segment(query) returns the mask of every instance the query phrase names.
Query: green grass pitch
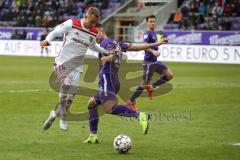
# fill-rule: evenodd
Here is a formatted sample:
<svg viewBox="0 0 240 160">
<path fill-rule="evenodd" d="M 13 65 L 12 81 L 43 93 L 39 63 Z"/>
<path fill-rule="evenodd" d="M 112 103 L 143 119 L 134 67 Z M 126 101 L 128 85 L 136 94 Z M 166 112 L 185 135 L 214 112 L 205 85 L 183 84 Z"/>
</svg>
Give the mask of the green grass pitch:
<svg viewBox="0 0 240 160">
<path fill-rule="evenodd" d="M 58 118 L 49 130 L 45 131 L 42 130 L 42 123 L 48 116 L 49 112 L 57 102 L 58 96 L 56 92 L 50 90 L 48 83 L 48 78 L 52 71 L 53 58 L 21 57 L 0 56 L 0 117 L 0 160 L 75 160 L 84 159 L 88 160 L 93 159 L 100 160 L 125 159 L 138 160 L 142 159 L 161 160 L 240 160 L 240 146 L 234 146 L 233 143 L 240 143 L 240 65 L 210 64 L 174 63 L 167 63 L 175 75 L 174 80 L 171 82 L 175 88 L 167 94 L 156 97 L 151 101 L 146 98 L 142 98 L 138 100 L 138 105 L 140 110 L 153 113 L 162 113 L 162 117 L 158 117 L 152 121 L 148 135 L 143 135 L 137 121 L 106 115 L 100 118 L 99 132 L 98 136 L 101 144 L 83 144 L 83 142 L 88 136 L 89 132 L 88 121 L 69 122 L 69 131 L 65 132 L 59 129 Z M 122 155 L 117 153 L 113 148 L 113 140 L 117 135 L 123 133 L 129 135 L 134 143 L 130 153 Z M 77 96 L 72 107 L 72 111 L 82 112 L 87 110 L 87 103 L 88 97 L 82 96 Z M 173 119 L 172 115 L 180 115 L 180 119 Z M 91 64 L 96 66 L 96 61 L 92 60 Z M 122 65 L 121 70 L 125 69 L 130 70 Z"/>
</svg>

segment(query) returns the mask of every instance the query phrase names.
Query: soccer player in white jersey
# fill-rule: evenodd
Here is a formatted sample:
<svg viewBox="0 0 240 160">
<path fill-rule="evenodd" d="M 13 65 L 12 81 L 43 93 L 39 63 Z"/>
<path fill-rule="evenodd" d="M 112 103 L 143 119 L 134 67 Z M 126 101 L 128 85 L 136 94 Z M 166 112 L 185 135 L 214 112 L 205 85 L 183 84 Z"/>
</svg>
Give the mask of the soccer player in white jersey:
<svg viewBox="0 0 240 160">
<path fill-rule="evenodd" d="M 60 85 L 59 99 L 59 103 L 57 109 L 50 112 L 48 119 L 44 122 L 43 129 L 45 130 L 49 128 L 58 114 L 60 117 L 60 127 L 63 131 L 68 129 L 66 114 L 70 107 L 72 103 L 76 90 L 77 86 L 79 86 L 80 76 L 83 71 L 83 64 L 84 58 L 88 48 L 95 51 L 100 52 L 106 53 L 106 50 L 102 49 L 96 42 L 96 39 L 98 32 L 97 28 L 94 26 L 100 21 L 100 14 L 98 9 L 94 7 L 91 7 L 87 10 L 85 18 L 80 20 L 76 19 L 70 19 L 59 25 L 51 32 L 48 35 L 45 40 L 41 42 L 41 45 L 45 47 L 51 45 L 51 41 L 53 41 L 55 37 L 60 35 L 64 35 L 64 41 L 62 46 L 62 50 L 59 55 L 55 58 L 55 62 L 54 66 L 57 80 Z"/>
</svg>

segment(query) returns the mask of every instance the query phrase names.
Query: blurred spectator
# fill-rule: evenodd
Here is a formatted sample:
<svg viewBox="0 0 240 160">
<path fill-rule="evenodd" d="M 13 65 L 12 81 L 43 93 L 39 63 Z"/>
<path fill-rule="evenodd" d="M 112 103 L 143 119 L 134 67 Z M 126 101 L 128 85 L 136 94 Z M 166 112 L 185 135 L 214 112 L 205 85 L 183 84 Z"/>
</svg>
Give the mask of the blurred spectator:
<svg viewBox="0 0 240 160">
<path fill-rule="evenodd" d="M 27 33 L 25 29 L 22 30 L 21 30 L 18 32 L 19 36 L 20 41 L 21 40 L 25 40 L 27 36 Z"/>
<path fill-rule="evenodd" d="M 28 23 L 28 19 L 26 18 L 24 17 L 26 16 L 22 16 L 18 18 L 20 19 L 17 20 L 17 26 L 24 27 L 26 27 Z"/>
<path fill-rule="evenodd" d="M 108 16 L 107 13 L 111 13 L 115 11 L 119 5 L 124 3 L 128 0 L 69 0 L 59 0 L 55 1 L 49 0 L 0 0 L 0 18 L 1 24 L 8 26 L 11 24 L 14 24 L 14 26 L 29 27 L 53 27 L 62 22 L 70 18 L 75 18 L 73 17 L 81 18 L 84 16 L 83 14 L 88 7 L 94 6 L 100 8 L 102 15 Z M 103 16 L 100 18 L 104 18 Z"/>
<path fill-rule="evenodd" d="M 16 40 L 14 39 L 22 40 L 26 40 L 27 34 L 26 30 L 25 29 L 19 30 L 18 30 L 14 28 L 12 32 L 12 34 L 10 38 L 11 39 Z"/>
<path fill-rule="evenodd" d="M 211 30 L 229 30 L 233 29 L 236 30 L 240 30 L 240 0 L 184 0 L 184 1 L 178 10 L 171 13 L 167 22 L 169 25 L 174 24 L 176 25 L 174 26 L 178 28 L 172 28 L 175 29 L 188 30 L 188 29 Z"/>
<path fill-rule="evenodd" d="M 206 12 L 206 8 L 204 4 L 202 3 L 204 2 L 201 2 L 199 8 L 198 6 L 198 10 L 199 14 L 204 15 L 205 15 Z"/>
<path fill-rule="evenodd" d="M 191 2 L 190 5 L 190 12 L 195 13 L 198 11 L 195 5 L 195 3 Z"/>
<path fill-rule="evenodd" d="M 174 15 L 175 15 L 175 11 L 171 12 L 171 13 L 167 23 L 173 23 Z"/>
<path fill-rule="evenodd" d="M 187 4 L 183 5 L 183 7 L 181 9 L 181 13 L 182 11 L 183 16 L 187 17 L 189 14 L 190 9 L 188 5 Z"/>
<path fill-rule="evenodd" d="M 101 10 L 102 9 L 107 9 L 109 4 L 109 0 L 102 0 Z"/>
<path fill-rule="evenodd" d="M 173 22 L 176 23 L 181 23 L 183 19 L 183 15 L 179 9 L 174 15 L 174 17 Z"/>
<path fill-rule="evenodd" d="M 19 39 L 19 37 L 18 33 L 16 29 L 13 29 L 12 34 L 10 38 L 10 39 L 15 40 L 15 39 Z"/>
<path fill-rule="evenodd" d="M 215 17 L 209 17 L 208 26 L 209 26 L 208 30 L 219 30 L 219 26 L 217 22 L 217 18 Z"/>
<path fill-rule="evenodd" d="M 224 12 L 225 16 L 229 16 L 232 15 L 233 11 L 233 8 L 231 4 L 227 4 L 224 8 Z"/>
<path fill-rule="evenodd" d="M 27 36 L 27 33 L 25 29 L 20 30 L 14 29 L 13 28 L 12 34 L 10 38 L 11 39 L 25 40 Z"/>
<path fill-rule="evenodd" d="M 212 8 L 211 13 L 213 15 L 220 16 L 222 13 L 222 9 L 218 3 L 216 2 L 214 7 Z"/>
<path fill-rule="evenodd" d="M 185 17 L 184 16 L 182 23 L 181 29 L 188 30 L 190 27 L 190 22 L 189 18 Z"/>
</svg>

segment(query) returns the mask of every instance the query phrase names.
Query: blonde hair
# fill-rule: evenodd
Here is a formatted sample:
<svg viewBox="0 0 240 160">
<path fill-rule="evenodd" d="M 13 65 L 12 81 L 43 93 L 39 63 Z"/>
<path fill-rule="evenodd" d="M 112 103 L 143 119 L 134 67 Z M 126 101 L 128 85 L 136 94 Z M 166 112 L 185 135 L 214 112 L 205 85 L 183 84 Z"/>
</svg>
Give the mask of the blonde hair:
<svg viewBox="0 0 240 160">
<path fill-rule="evenodd" d="M 95 15 L 96 17 L 100 17 L 100 12 L 98 8 L 94 7 L 91 7 L 87 10 L 86 15 Z"/>
</svg>

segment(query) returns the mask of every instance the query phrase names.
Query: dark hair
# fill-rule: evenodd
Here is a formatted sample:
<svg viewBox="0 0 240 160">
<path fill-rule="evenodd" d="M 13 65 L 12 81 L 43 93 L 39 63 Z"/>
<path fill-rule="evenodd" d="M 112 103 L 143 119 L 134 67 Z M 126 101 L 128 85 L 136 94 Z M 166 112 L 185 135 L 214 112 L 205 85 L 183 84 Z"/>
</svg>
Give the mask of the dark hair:
<svg viewBox="0 0 240 160">
<path fill-rule="evenodd" d="M 146 21 L 148 21 L 150 17 L 151 18 L 155 18 L 156 20 L 156 16 L 152 14 L 153 15 L 150 15 L 146 17 Z"/>
</svg>

